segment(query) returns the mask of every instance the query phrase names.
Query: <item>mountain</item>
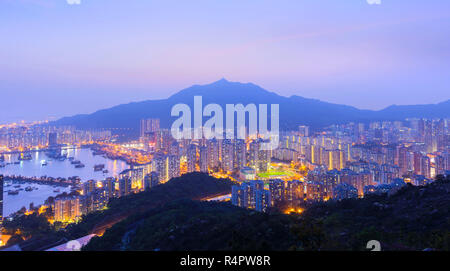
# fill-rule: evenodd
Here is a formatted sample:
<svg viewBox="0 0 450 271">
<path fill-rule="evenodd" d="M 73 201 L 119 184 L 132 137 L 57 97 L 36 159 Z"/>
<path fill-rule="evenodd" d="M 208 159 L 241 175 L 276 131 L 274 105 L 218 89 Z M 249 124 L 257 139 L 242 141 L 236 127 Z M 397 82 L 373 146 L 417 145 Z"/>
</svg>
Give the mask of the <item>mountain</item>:
<svg viewBox="0 0 450 271">
<path fill-rule="evenodd" d="M 335 104 L 297 96 L 285 97 L 266 90 L 252 83 L 246 83 L 232 82 L 222 79 L 211 84 L 205 85 L 195 85 L 180 91 L 166 99 L 145 101 L 119 105 L 108 109 L 100 110 L 94 113 L 62 118 L 52 124 L 59 125 L 73 125 L 79 128 L 130 128 L 137 131 L 139 127 L 139 120 L 145 118 L 160 118 L 162 127 L 169 128 L 171 124 L 176 118 L 170 116 L 172 106 L 179 103 L 187 104 L 193 108 L 193 96 L 202 96 L 204 106 L 210 103 L 220 104 L 225 111 L 225 104 L 242 104 L 246 105 L 250 103 L 259 104 L 280 104 L 280 129 L 295 129 L 299 125 L 308 125 L 314 127 L 321 127 L 329 125 L 350 122 L 364 122 L 376 120 L 400 120 L 410 117 L 423 117 L 427 118 L 450 117 L 450 100 L 439 104 L 400 106 L 391 106 L 379 111 L 363 110 L 350 106 Z"/>
</svg>

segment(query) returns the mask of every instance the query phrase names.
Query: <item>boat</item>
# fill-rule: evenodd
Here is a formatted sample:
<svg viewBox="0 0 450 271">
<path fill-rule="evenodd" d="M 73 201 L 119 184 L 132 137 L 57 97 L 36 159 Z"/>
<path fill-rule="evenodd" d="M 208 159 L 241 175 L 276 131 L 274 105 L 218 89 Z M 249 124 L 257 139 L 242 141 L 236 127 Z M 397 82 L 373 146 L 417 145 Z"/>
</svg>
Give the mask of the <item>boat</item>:
<svg viewBox="0 0 450 271">
<path fill-rule="evenodd" d="M 56 189 L 52 192 L 57 193 L 61 192 L 60 191 L 60 189 Z"/>
<path fill-rule="evenodd" d="M 22 186 L 20 185 L 14 185 L 14 188 L 20 188 Z"/>
<path fill-rule="evenodd" d="M 73 161 L 74 159 L 74 157 L 68 157 L 69 162 L 70 161 Z"/>
<path fill-rule="evenodd" d="M 109 171 L 107 170 L 103 170 L 104 175 L 105 174 L 109 173 Z"/>
<path fill-rule="evenodd" d="M 6 165 L 2 163 L 0 164 L 0 168 L 4 168 Z"/>
<path fill-rule="evenodd" d="M 85 165 L 81 163 L 76 165 L 75 164 L 75 168 L 84 168 L 85 166 Z"/>
<path fill-rule="evenodd" d="M 8 195 L 18 195 L 19 193 L 19 191 L 17 190 L 10 190 L 9 192 L 8 190 Z"/>
<path fill-rule="evenodd" d="M 102 151 L 95 150 L 95 152 L 94 150 L 92 154 L 95 155 L 93 156 L 100 155 L 106 154 Z"/>
<path fill-rule="evenodd" d="M 18 158 L 19 161 L 23 161 L 32 160 L 32 157 L 30 153 L 25 153 L 27 154 L 21 153 Z"/>
<path fill-rule="evenodd" d="M 33 190 L 34 189 L 30 186 L 29 186 L 25 188 L 25 191 L 29 192 Z"/>
<path fill-rule="evenodd" d="M 105 165 L 103 164 L 99 164 L 94 166 L 94 171 L 102 171 L 104 169 Z"/>
<path fill-rule="evenodd" d="M 2 153 L 2 155 L 0 155 L 0 162 L 4 162 L 5 161 L 5 157 Z"/>
<path fill-rule="evenodd" d="M 20 163 L 20 161 L 18 161 L 13 163 L 16 165 L 19 165 Z"/>
<path fill-rule="evenodd" d="M 41 164 L 41 166 L 47 166 L 48 164 L 44 159 Z"/>
<path fill-rule="evenodd" d="M 71 161 L 71 165 L 72 164 L 76 165 L 82 163 L 78 160 L 73 160 L 75 161 Z"/>
</svg>

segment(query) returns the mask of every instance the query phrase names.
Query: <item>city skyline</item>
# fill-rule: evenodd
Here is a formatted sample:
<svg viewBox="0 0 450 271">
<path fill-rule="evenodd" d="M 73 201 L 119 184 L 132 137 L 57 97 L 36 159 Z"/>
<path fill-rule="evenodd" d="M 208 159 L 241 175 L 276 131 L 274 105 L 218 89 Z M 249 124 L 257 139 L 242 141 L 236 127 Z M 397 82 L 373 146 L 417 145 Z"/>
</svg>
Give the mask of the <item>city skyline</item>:
<svg viewBox="0 0 450 271">
<path fill-rule="evenodd" d="M 448 100 L 449 66 L 448 44 L 449 5 L 448 1 L 384 1 L 379 5 L 370 5 L 365 1 L 338 2 L 334 1 L 282 1 L 276 7 L 267 1 L 214 3 L 203 1 L 176 4 L 138 1 L 131 3 L 120 1 L 84 1 L 79 5 L 69 5 L 64 1 L 8 1 L 0 3 L 0 33 L 7 38 L 0 46 L 0 85 L 5 103 L 1 110 L 0 123 L 28 120 L 39 120 L 92 112 L 127 102 L 166 98 L 182 89 L 195 84 L 205 84 L 224 77 L 231 81 L 251 82 L 284 96 L 297 95 L 329 102 L 354 106 L 363 109 L 380 109 L 393 104 L 431 104 Z"/>
</svg>

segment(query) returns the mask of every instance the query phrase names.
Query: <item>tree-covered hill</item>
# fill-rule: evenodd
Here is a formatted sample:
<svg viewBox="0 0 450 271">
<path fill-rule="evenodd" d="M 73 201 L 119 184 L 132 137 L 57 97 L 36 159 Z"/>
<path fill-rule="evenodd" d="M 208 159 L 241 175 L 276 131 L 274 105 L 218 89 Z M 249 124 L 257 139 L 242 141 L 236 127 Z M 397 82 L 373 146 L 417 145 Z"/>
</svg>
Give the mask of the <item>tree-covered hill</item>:
<svg viewBox="0 0 450 271">
<path fill-rule="evenodd" d="M 366 250 L 367 241 L 378 240 L 383 250 L 422 250 L 427 249 L 450 250 L 450 179 L 441 178 L 435 182 L 423 187 L 406 186 L 394 194 L 375 195 L 364 198 L 313 204 L 302 215 L 286 215 L 275 212 L 264 214 L 232 206 L 228 203 L 197 202 L 188 200 L 171 202 L 165 205 L 129 218 L 117 224 L 107 231 L 103 237 L 95 238 L 84 248 L 88 250 Z"/>
<path fill-rule="evenodd" d="M 148 191 L 143 192 L 119 198 L 115 198 L 111 199 L 108 205 L 108 209 L 91 213 L 83 217 L 81 223 L 71 225 L 67 230 L 75 236 L 82 236 L 83 234 L 100 233 L 114 224 L 130 216 L 142 213 L 154 208 L 159 207 L 169 202 L 181 199 L 201 200 L 203 198 L 216 196 L 231 193 L 231 187 L 234 183 L 227 179 L 218 179 L 203 173 L 196 172 L 191 173 L 175 178 L 164 184 L 155 187 Z"/>
<path fill-rule="evenodd" d="M 84 249 L 89 250 L 154 250 L 175 251 L 198 250 L 282 250 L 294 245 L 294 237 L 289 228 L 292 223 L 292 218 L 281 214 L 273 215 L 266 214 L 235 207 L 228 203 L 204 202 L 184 200 L 169 203 L 161 208 L 157 208 L 147 213 L 145 217 L 134 217 L 118 224 L 106 232 L 103 237 L 93 239 Z"/>
</svg>

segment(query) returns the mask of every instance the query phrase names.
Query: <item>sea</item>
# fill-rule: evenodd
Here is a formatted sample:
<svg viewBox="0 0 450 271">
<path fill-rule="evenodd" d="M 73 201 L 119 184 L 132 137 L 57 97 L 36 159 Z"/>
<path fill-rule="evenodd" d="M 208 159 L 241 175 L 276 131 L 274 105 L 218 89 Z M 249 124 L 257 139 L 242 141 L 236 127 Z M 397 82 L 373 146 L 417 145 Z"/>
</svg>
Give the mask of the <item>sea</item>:
<svg viewBox="0 0 450 271">
<path fill-rule="evenodd" d="M 62 151 L 67 154 L 67 157 L 74 157 L 74 160 L 78 160 L 86 166 L 83 168 L 75 168 L 68 159 L 64 161 L 53 160 L 46 155 L 44 151 L 31 152 L 32 160 L 22 161 L 18 164 L 13 163 L 18 161 L 19 154 L 5 154 L 5 167 L 0 168 L 0 175 L 10 176 L 12 175 L 30 177 L 38 177 L 45 176 L 57 178 L 58 177 L 66 178 L 76 176 L 80 177 L 82 182 L 93 179 L 96 180 L 103 180 L 108 177 L 114 177 L 124 170 L 130 168 L 126 162 L 119 160 L 112 160 L 99 155 L 93 155 L 92 149 L 86 148 L 67 148 Z M 33 184 L 29 183 L 21 184 L 21 189 L 18 195 L 8 195 L 8 190 L 16 190 L 13 185 L 19 185 L 14 182 L 6 181 L 4 185 L 3 198 L 3 216 L 6 217 L 24 207 L 29 208 L 30 202 L 37 206 L 43 204 L 46 199 L 50 196 L 54 196 L 61 193 L 70 191 L 70 187 L 55 187 L 51 185 Z M 98 164 L 104 164 L 108 174 L 101 171 L 94 172 L 94 166 Z M 24 191 L 27 186 L 34 188 L 32 191 Z M 42 165 L 44 161 L 48 164 L 46 166 Z"/>
</svg>

